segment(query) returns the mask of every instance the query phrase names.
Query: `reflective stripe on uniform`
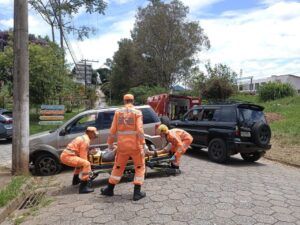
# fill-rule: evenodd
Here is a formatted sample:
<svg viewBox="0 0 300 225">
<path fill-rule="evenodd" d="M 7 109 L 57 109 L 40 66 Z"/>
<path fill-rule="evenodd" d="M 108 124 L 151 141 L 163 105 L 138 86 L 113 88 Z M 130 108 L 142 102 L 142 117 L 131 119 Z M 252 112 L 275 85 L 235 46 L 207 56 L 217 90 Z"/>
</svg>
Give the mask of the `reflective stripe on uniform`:
<svg viewBox="0 0 300 225">
<path fill-rule="evenodd" d="M 144 177 L 135 176 L 134 181 L 143 182 L 144 182 Z"/>
<path fill-rule="evenodd" d="M 137 131 L 118 131 L 117 134 L 120 135 L 136 135 L 137 133 Z"/>
<path fill-rule="evenodd" d="M 140 138 L 144 138 L 145 137 L 144 134 L 138 134 L 139 139 Z"/>
<path fill-rule="evenodd" d="M 188 148 L 189 146 L 190 145 L 184 144 L 183 143 L 183 148 Z"/>
<path fill-rule="evenodd" d="M 120 181 L 121 180 L 121 176 L 117 176 L 111 175 L 110 178 L 115 180 Z"/>
</svg>

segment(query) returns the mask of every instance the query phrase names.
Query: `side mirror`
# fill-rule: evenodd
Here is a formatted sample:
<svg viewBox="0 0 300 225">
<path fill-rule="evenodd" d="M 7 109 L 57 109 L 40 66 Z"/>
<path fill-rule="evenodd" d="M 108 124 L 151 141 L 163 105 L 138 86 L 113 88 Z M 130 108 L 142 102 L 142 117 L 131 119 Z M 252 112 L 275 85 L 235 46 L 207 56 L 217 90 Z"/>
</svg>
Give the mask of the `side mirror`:
<svg viewBox="0 0 300 225">
<path fill-rule="evenodd" d="M 59 134 L 59 136 L 65 136 L 67 133 L 65 128 L 61 130 Z"/>
</svg>

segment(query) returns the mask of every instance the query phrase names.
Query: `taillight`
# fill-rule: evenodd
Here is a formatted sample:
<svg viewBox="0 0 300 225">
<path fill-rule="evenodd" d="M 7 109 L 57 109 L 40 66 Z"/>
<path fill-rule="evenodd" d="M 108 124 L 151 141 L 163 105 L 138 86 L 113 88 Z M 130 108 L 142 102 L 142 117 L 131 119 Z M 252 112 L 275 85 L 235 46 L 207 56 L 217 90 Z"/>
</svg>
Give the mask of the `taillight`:
<svg viewBox="0 0 300 225">
<path fill-rule="evenodd" d="M 155 127 L 155 133 L 154 131 L 155 135 L 159 135 L 158 128 L 160 125 L 161 124 L 156 124 Z"/>
<path fill-rule="evenodd" d="M 236 136 L 240 136 L 240 131 L 238 126 L 236 126 L 235 129 L 235 134 Z"/>
</svg>

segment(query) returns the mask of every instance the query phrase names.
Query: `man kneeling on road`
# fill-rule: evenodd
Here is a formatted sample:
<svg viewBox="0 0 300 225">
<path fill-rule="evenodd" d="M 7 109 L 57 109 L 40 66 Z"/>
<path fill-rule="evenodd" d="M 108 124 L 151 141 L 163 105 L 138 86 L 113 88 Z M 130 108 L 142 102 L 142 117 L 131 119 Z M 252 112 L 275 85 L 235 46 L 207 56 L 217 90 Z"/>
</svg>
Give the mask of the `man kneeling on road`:
<svg viewBox="0 0 300 225">
<path fill-rule="evenodd" d="M 96 127 L 87 127 L 85 134 L 76 138 L 70 143 L 68 145 L 66 149 L 62 153 L 60 157 L 61 162 L 66 165 L 71 167 L 75 167 L 75 169 L 72 184 L 76 185 L 80 183 L 79 190 L 80 194 L 93 192 L 94 190 L 88 185 L 90 181 L 89 177 L 91 170 L 91 165 L 88 159 L 88 154 L 90 143 L 90 141 L 96 138 L 98 134 Z M 81 179 L 80 181 L 79 174 L 81 172 Z"/>
<path fill-rule="evenodd" d="M 175 169 L 179 169 L 180 161 L 182 155 L 184 154 L 191 144 L 193 140 L 193 137 L 187 132 L 181 129 L 174 128 L 174 129 L 169 130 L 167 126 L 163 124 L 161 124 L 158 129 L 159 132 L 161 137 L 166 139 L 168 143 L 166 147 L 164 149 L 157 151 L 151 152 L 153 151 L 148 152 L 153 156 L 157 156 L 159 154 L 166 153 L 171 151 L 174 154 L 172 158 L 172 167 Z"/>
</svg>

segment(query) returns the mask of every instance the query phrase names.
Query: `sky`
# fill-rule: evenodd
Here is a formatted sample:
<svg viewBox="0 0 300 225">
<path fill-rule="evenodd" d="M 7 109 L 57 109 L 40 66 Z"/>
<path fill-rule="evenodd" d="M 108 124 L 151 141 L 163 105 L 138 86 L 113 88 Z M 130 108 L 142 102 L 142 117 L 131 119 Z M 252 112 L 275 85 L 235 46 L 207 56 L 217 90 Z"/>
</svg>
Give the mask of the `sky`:
<svg viewBox="0 0 300 225">
<path fill-rule="evenodd" d="M 196 55 L 199 60 L 199 65 L 202 69 L 204 64 L 209 61 L 213 64 L 222 63 L 227 65 L 239 74 L 242 69 L 242 77 L 254 76 L 256 79 L 273 75 L 292 74 L 300 76 L 300 0 L 181 0 L 190 10 L 187 20 L 198 21 L 211 42 L 211 48 Z M 118 50 L 118 41 L 123 38 L 130 38 L 130 32 L 133 27 L 138 6 L 143 7 L 148 4 L 148 0 L 106 0 L 108 6 L 104 15 L 86 15 L 82 9 L 74 18 L 74 26 L 83 24 L 96 27 L 96 33 L 83 41 L 76 40 L 72 34 L 68 35 L 72 48 L 77 59 L 97 60 L 99 63 L 93 63 L 94 68 L 102 67 L 107 58 L 112 58 L 114 52 Z M 5 30 L 13 27 L 13 0 L 0 0 L 0 30 Z M 30 8 L 29 15 L 29 32 L 38 35 L 47 35 L 51 37 L 50 28 L 34 10 Z M 56 39 L 60 39 L 57 34 Z"/>
</svg>

